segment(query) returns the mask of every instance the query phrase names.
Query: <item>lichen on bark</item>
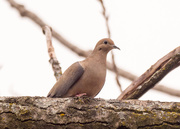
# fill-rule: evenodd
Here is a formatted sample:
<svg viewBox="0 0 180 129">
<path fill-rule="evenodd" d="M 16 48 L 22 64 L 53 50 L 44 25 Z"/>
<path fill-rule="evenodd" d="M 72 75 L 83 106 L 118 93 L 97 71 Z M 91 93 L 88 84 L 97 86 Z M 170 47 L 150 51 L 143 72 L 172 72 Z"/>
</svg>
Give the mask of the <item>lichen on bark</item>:
<svg viewBox="0 0 180 129">
<path fill-rule="evenodd" d="M 32 128 L 44 129 L 75 128 L 83 129 L 84 128 L 102 129 L 129 128 L 135 129 L 138 128 L 180 128 L 180 103 L 174 102 L 143 101 L 137 100 L 125 100 L 121 101 L 113 100 L 108 100 L 93 98 L 89 98 L 85 97 L 81 98 L 57 98 L 35 97 L 30 97 L 0 97 L 0 128 L 5 129 L 19 128 L 22 129 L 34 129 Z"/>
</svg>

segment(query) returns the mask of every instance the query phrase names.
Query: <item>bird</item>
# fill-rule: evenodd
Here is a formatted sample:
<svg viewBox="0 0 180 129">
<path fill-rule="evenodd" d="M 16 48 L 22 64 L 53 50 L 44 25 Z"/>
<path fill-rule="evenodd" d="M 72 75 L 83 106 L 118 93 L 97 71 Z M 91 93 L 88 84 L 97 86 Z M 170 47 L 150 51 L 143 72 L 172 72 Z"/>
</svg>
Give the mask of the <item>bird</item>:
<svg viewBox="0 0 180 129">
<path fill-rule="evenodd" d="M 47 97 L 56 98 L 78 97 L 85 96 L 94 98 L 100 91 L 102 88 L 105 82 L 106 74 L 106 60 L 108 52 L 113 49 L 120 49 L 119 47 L 115 46 L 114 42 L 109 38 L 104 38 L 100 40 L 99 40 L 91 54 L 85 59 L 74 63 L 69 67 L 65 71 L 60 77 L 59 79 L 48 93 Z"/>
</svg>

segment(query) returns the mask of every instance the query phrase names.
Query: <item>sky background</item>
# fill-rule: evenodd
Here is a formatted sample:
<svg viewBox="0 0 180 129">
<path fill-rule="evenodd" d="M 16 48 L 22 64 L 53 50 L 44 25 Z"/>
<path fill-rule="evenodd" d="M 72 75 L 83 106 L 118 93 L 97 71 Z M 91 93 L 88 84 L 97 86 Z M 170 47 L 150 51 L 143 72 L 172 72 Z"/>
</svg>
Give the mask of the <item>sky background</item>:
<svg viewBox="0 0 180 129">
<path fill-rule="evenodd" d="M 105 5 L 109 18 L 109 22 L 112 39 L 117 46 L 121 48 L 121 51 L 113 50 L 115 55 L 115 59 L 117 66 L 134 74 L 139 76 L 143 73 L 160 58 L 180 45 L 180 0 L 135 0 L 137 1 L 131 0 L 104 0 Z M 46 96 L 56 81 L 51 66 L 48 61 L 49 60 L 45 38 L 40 27 L 27 18 L 22 18 L 16 10 L 10 6 L 6 0 L 2 0 L 0 3 L 0 14 L 1 18 L 0 23 L 0 66 L 3 66 L 0 70 L 0 96 Z M 97 0 L 53 0 L 55 1 L 45 0 L 15 0 L 24 5 L 29 10 L 35 13 L 56 31 L 73 44 L 85 50 L 92 50 L 99 39 L 107 37 L 107 33 L 105 21 L 102 15 L 102 8 L 100 4 Z M 73 63 L 84 59 L 71 51 L 53 38 L 53 45 L 58 59 L 62 68 L 63 72 Z M 115 80 L 115 74 L 107 70 L 106 82 L 102 90 L 96 98 L 115 99 L 119 96 L 120 92 Z M 180 98 L 171 96 L 154 90 L 149 90 L 140 100 L 180 101 Z M 172 88 L 180 90 L 179 80 L 180 78 L 180 68 L 177 68 L 166 76 L 160 83 L 168 86 Z M 131 82 L 121 77 L 120 76 L 120 81 L 124 90 Z M 111 61 L 111 57 L 109 52 L 108 56 L 108 60 Z"/>
</svg>

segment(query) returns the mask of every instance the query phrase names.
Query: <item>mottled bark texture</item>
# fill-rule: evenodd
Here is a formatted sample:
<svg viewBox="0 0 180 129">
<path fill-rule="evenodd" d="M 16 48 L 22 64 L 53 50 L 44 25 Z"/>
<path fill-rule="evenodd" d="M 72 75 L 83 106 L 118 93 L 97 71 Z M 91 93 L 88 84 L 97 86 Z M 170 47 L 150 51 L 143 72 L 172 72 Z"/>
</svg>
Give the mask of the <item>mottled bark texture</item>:
<svg viewBox="0 0 180 129">
<path fill-rule="evenodd" d="M 57 98 L 35 97 L 0 97 L 0 129 L 12 129 L 16 128 L 21 129 L 66 129 L 64 128 L 73 129 L 120 129 L 153 128 L 163 128 L 161 129 L 170 128 L 180 128 L 180 103 L 174 102 L 143 101 L 137 100 L 125 100 L 121 101 L 113 100 L 108 100 L 89 98 Z"/>
</svg>

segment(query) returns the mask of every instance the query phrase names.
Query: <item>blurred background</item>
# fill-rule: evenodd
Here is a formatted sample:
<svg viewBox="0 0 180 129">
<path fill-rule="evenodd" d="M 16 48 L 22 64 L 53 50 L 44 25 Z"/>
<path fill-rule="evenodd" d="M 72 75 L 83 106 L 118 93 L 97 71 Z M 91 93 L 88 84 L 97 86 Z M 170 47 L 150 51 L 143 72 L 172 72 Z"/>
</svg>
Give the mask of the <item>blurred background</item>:
<svg viewBox="0 0 180 129">
<path fill-rule="evenodd" d="M 138 76 L 145 72 L 145 71 L 159 59 L 180 45 L 180 0 L 165 0 L 167 1 L 159 0 L 130 0 L 126 1 L 120 0 L 104 0 L 104 2 L 109 19 L 109 24 L 111 33 L 111 37 L 117 46 L 121 48 L 121 51 L 113 50 L 117 66 Z M 51 66 L 48 61 L 49 59 L 45 37 L 42 33 L 41 28 L 29 19 L 21 17 L 18 11 L 11 7 L 7 1 L 0 1 L 0 14 L 1 18 L 0 23 L 0 96 L 46 96 L 56 81 Z M 37 15 L 55 30 L 74 45 L 88 51 L 93 49 L 97 41 L 107 36 L 106 24 L 102 12 L 102 8 L 100 2 L 97 0 L 53 0 L 55 1 L 45 0 L 16 0 L 16 2 L 24 5 L 28 10 L 33 12 Z M 84 59 L 84 57 L 80 57 L 54 39 L 53 40 L 54 49 L 63 71 L 73 63 Z M 106 82 L 101 92 L 95 97 L 99 98 L 110 99 L 115 99 L 119 96 L 120 92 L 115 79 L 115 74 L 107 70 Z M 179 81 L 180 77 L 180 68 L 177 68 L 169 73 L 160 83 L 175 89 L 180 90 L 180 85 Z M 175 101 L 180 101 L 180 98 L 168 95 L 164 93 L 153 90 L 151 90 L 139 99 L 144 100 Z M 132 82 L 120 76 L 119 79 L 123 90 Z M 108 59 L 111 62 L 111 56 L 109 52 Z"/>
</svg>

